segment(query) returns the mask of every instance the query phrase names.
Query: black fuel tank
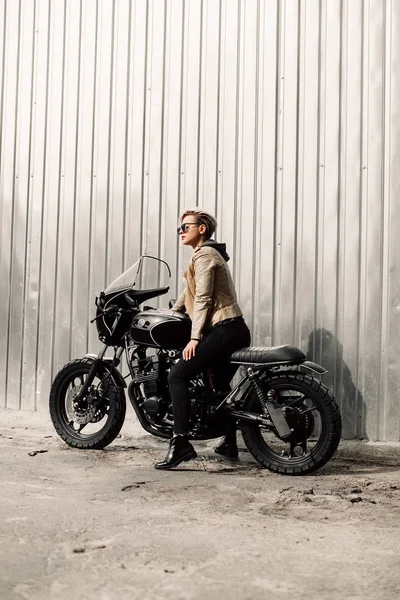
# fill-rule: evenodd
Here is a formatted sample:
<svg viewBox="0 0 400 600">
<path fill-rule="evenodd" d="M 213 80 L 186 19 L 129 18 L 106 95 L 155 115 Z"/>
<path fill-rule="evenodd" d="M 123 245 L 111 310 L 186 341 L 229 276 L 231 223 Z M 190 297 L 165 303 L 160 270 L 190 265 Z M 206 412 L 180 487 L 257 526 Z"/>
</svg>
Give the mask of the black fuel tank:
<svg viewBox="0 0 400 600">
<path fill-rule="evenodd" d="M 163 348 L 167 350 L 171 349 L 183 349 L 190 340 L 191 328 L 191 321 L 187 315 L 173 311 L 163 312 L 155 310 L 150 310 L 146 311 L 142 311 L 136 315 L 132 322 L 130 331 L 133 341 L 151 347 Z"/>
</svg>

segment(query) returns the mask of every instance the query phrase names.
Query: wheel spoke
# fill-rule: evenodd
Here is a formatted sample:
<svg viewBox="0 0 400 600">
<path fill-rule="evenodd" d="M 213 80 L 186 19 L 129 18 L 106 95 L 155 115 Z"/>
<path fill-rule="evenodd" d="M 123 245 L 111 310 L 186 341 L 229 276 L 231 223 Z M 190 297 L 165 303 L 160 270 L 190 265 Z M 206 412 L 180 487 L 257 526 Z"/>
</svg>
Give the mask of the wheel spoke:
<svg viewBox="0 0 400 600">
<path fill-rule="evenodd" d="M 304 401 L 304 396 L 302 395 L 295 398 L 295 399 L 289 402 L 285 402 L 285 404 L 287 407 L 291 407 L 299 403 L 305 402 Z"/>
<path fill-rule="evenodd" d="M 87 423 L 81 424 L 80 425 L 77 423 L 73 420 L 69 420 L 68 422 L 68 426 L 76 433 L 79 433 L 86 427 Z M 75 426 L 79 425 L 78 427 Z"/>
<path fill-rule="evenodd" d="M 300 415 L 304 415 L 314 410 L 317 410 L 317 407 L 315 406 L 313 406 L 305 410 L 298 414 Z"/>
</svg>

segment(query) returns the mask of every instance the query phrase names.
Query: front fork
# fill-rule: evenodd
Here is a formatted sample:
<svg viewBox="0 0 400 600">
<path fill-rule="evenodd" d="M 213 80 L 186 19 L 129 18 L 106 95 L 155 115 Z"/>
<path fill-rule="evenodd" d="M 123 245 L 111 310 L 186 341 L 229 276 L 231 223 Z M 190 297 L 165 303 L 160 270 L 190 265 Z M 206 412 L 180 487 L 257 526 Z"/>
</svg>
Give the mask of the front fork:
<svg viewBox="0 0 400 600">
<path fill-rule="evenodd" d="M 85 398 L 99 370 L 99 366 L 103 364 L 103 360 L 108 348 L 109 347 L 105 344 L 99 354 L 94 359 L 86 379 L 83 384 L 81 389 L 74 402 L 79 402 Z M 124 348 L 119 348 L 115 356 L 117 364 L 118 364 Z"/>
</svg>

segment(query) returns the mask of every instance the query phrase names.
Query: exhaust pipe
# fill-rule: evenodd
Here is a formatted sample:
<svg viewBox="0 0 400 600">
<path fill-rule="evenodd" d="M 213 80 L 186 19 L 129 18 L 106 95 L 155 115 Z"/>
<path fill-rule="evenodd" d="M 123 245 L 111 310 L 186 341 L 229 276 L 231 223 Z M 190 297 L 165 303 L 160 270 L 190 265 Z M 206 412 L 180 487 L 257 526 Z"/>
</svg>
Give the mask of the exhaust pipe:
<svg viewBox="0 0 400 600">
<path fill-rule="evenodd" d="M 128 387 L 128 395 L 133 408 L 140 423 L 144 430 L 151 434 L 159 437 L 165 439 L 170 439 L 172 434 L 163 432 L 158 429 L 150 424 L 143 413 L 139 405 L 136 397 L 135 388 L 135 384 L 132 380 Z"/>
</svg>

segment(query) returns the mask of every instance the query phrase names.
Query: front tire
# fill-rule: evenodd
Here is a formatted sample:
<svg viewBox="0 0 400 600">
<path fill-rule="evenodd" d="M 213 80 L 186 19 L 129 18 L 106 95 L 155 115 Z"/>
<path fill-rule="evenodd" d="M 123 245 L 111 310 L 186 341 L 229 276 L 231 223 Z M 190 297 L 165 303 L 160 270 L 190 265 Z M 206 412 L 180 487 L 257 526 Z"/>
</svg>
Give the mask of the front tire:
<svg viewBox="0 0 400 600">
<path fill-rule="evenodd" d="M 70 446 L 81 449 L 102 449 L 111 443 L 116 437 L 120 431 L 124 422 L 126 410 L 125 395 L 123 389 L 116 386 L 113 380 L 105 370 L 97 374 L 85 399 L 77 406 L 75 399 L 89 372 L 93 363 L 92 359 L 83 358 L 74 360 L 66 364 L 56 376 L 51 387 L 49 403 L 50 415 L 56 431 L 61 438 Z"/>
<path fill-rule="evenodd" d="M 338 406 L 328 388 L 315 378 L 300 372 L 287 372 L 271 376 L 261 384 L 265 390 L 273 390 L 279 403 L 289 411 L 285 416 L 293 432 L 291 440 L 282 440 L 276 431 L 269 430 L 259 424 L 243 423 L 241 429 L 245 443 L 250 452 L 259 463 L 271 471 L 287 475 L 306 475 L 315 471 L 327 463 L 336 451 L 341 438 L 341 418 Z M 262 413 L 256 393 L 251 390 L 244 403 L 243 410 Z"/>
</svg>

